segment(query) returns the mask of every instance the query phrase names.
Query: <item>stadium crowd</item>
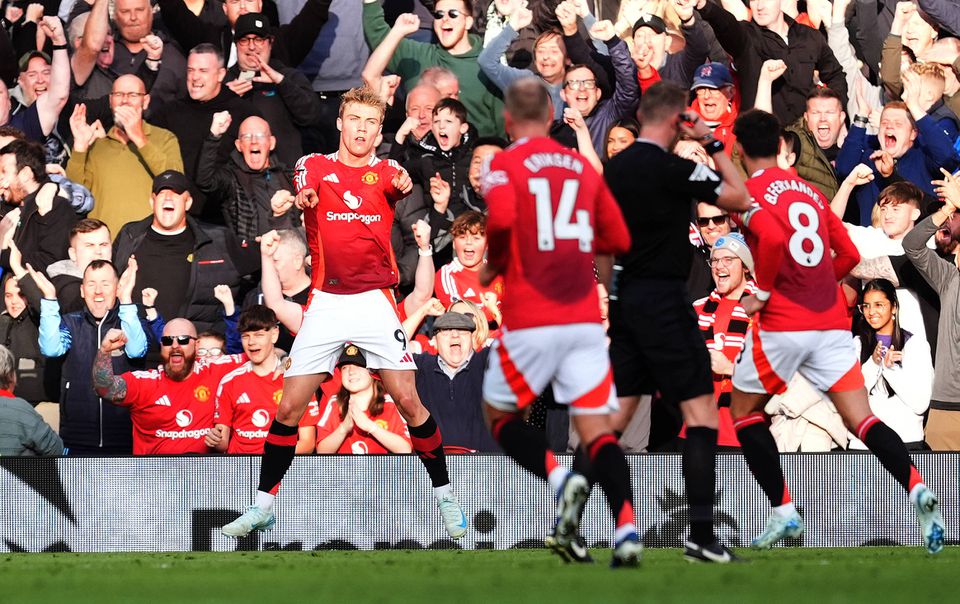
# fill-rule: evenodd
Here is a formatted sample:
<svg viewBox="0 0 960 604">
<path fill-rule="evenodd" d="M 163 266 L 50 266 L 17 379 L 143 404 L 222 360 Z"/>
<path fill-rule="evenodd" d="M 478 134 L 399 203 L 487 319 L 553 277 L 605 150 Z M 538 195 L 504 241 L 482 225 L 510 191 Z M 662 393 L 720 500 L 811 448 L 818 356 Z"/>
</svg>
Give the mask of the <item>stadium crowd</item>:
<svg viewBox="0 0 960 604">
<path fill-rule="evenodd" d="M 689 108 L 706 122 L 741 171 L 732 124 L 739 113 L 754 107 L 774 113 L 783 125 L 778 162 L 818 188 L 844 223 L 862 258 L 843 284 L 873 411 L 913 449 L 960 450 L 960 213 L 960 183 L 951 175 L 960 165 L 960 0 L 816 0 L 419 0 L 49 0 L 41 2 L 6 1 L 0 31 L 0 264 L 5 306 L 0 321 L 0 455 L 43 455 L 260 453 L 280 400 L 284 362 L 311 292 L 311 261 L 296 200 L 294 164 L 305 154 L 337 152 L 340 95 L 366 85 L 389 104 L 376 154 L 404 166 L 414 191 L 396 204 L 391 250 L 383 250 L 397 277 L 398 307 L 418 370 L 417 388 L 451 451 L 499 451 L 481 416 L 481 384 L 490 341 L 498 334 L 503 282 L 480 285 L 486 252 L 483 165 L 507 146 L 502 95 L 511 82 L 532 74 L 544 80 L 554 104 L 553 139 L 576 150 L 598 170 L 639 137 L 638 100 L 658 80 L 689 88 Z M 707 202 L 690 207 L 690 244 L 695 249 L 686 289 L 710 355 L 720 422 L 719 446 L 739 447 L 729 412 L 732 370 L 751 322 L 739 300 L 753 292 L 754 257 L 729 214 Z M 360 350 L 348 344 L 328 382 L 300 421 L 296 453 L 410 453 L 408 428 Z M 863 450 L 826 397 L 799 376 L 766 406 L 780 451 Z M 672 448 L 681 424 L 655 396 L 623 421 L 625 446 L 635 451 Z M 556 450 L 570 447 L 569 429 L 545 395 L 528 421 L 546 429 Z M 363 236 L 362 200 L 345 195 L 343 212 L 328 217 Z M 698 141 L 680 139 L 672 152 L 713 168 L 712 157 Z M 93 388 L 99 377 L 122 375 L 126 388 L 104 392 Z M 636 182 L 636 203 L 644 204 L 643 182 Z M 606 320 L 607 291 L 597 313 Z"/>
</svg>

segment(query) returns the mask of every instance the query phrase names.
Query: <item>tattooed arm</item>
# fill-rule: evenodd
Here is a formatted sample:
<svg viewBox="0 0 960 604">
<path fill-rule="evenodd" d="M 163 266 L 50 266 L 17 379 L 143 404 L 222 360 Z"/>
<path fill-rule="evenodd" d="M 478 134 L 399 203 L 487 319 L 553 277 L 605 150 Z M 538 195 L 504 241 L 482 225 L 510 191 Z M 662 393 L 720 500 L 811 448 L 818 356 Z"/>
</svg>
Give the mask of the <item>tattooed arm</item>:
<svg viewBox="0 0 960 604">
<path fill-rule="evenodd" d="M 889 280 L 895 287 L 899 287 L 899 279 L 888 256 L 881 256 L 876 258 L 863 259 L 851 270 L 850 275 L 861 280 L 866 281 L 873 279 L 881 278 Z"/>
<path fill-rule="evenodd" d="M 122 349 L 126 343 L 126 337 L 121 329 L 110 329 L 106 335 L 97 354 L 93 367 L 93 381 L 94 387 L 99 396 L 114 402 L 123 401 L 127 393 L 126 382 L 120 377 L 114 374 L 111 355 L 113 351 Z"/>
</svg>

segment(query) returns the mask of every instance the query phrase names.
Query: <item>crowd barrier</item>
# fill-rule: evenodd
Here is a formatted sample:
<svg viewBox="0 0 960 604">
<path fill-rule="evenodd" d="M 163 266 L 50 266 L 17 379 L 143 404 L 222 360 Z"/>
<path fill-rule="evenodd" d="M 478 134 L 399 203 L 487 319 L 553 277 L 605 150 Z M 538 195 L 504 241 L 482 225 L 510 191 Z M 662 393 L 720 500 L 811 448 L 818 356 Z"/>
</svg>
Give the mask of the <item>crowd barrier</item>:
<svg viewBox="0 0 960 604">
<path fill-rule="evenodd" d="M 449 456 L 452 480 L 470 521 L 470 531 L 455 544 L 444 533 L 425 471 L 414 456 L 327 456 L 297 457 L 283 484 L 277 504 L 277 526 L 273 531 L 236 541 L 220 536 L 219 527 L 236 517 L 253 499 L 260 457 L 206 457 L 0 458 L 0 550 L 28 552 L 209 551 L 273 549 L 292 550 L 422 548 L 502 549 L 540 546 L 552 522 L 553 504 L 548 488 L 501 455 Z M 902 544 L 920 545 L 919 530 L 913 510 L 902 490 L 869 453 L 784 455 L 783 462 L 792 496 L 806 521 L 807 533 L 793 545 L 819 547 Z M 637 518 L 643 541 L 649 547 L 679 547 L 689 528 L 679 455 L 630 455 Z M 718 455 L 716 532 L 728 545 L 743 546 L 762 529 L 769 507 L 739 454 Z M 960 526 L 958 498 L 960 455 L 943 453 L 926 453 L 913 456 L 930 486 L 940 495 L 949 542 L 955 542 Z M 591 545 L 606 546 L 613 528 L 602 492 L 596 490 L 590 499 L 582 524 L 583 534 Z"/>
</svg>

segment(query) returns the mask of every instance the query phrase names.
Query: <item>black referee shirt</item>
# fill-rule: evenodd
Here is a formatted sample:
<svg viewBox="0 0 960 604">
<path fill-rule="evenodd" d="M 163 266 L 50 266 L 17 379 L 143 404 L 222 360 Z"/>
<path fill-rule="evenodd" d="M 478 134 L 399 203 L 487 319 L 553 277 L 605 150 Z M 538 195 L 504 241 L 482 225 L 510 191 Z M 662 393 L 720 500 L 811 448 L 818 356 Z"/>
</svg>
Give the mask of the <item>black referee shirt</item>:
<svg viewBox="0 0 960 604">
<path fill-rule="evenodd" d="M 604 174 L 607 184 L 619 204 L 631 234 L 632 244 L 628 253 L 617 260 L 623 268 L 618 281 L 621 286 L 637 279 L 677 279 L 685 282 L 689 275 L 694 250 L 689 240 L 689 229 L 692 203 L 696 200 L 714 204 L 720 191 L 722 178 L 708 166 L 699 164 L 667 152 L 655 144 L 641 139 L 612 158 L 605 167 Z"/>
</svg>

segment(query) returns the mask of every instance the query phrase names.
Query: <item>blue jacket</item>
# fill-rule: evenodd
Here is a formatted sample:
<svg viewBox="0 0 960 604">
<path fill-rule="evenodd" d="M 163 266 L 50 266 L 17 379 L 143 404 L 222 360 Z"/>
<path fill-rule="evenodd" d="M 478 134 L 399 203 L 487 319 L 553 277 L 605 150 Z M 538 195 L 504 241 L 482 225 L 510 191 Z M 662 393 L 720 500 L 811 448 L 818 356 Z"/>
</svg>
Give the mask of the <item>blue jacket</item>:
<svg viewBox="0 0 960 604">
<path fill-rule="evenodd" d="M 941 177 L 940 166 L 952 172 L 960 165 L 960 158 L 952 145 L 958 136 L 956 122 L 948 118 L 937 119 L 928 114 L 916 122 L 918 134 L 913 146 L 900 158 L 896 160 L 895 171 L 903 179 L 911 182 L 932 197 L 936 197 L 931 181 Z M 874 170 L 876 180 L 856 188 L 855 196 L 860 212 L 860 225 L 867 226 L 871 224 L 872 209 L 877 200 L 884 181 L 869 156 L 880 148 L 878 138 L 873 135 L 867 135 L 865 128 L 856 125 L 851 127 L 836 160 L 836 170 L 840 181 L 846 178 L 858 164 L 863 163 Z"/>
<path fill-rule="evenodd" d="M 92 369 L 95 357 L 105 334 L 112 328 L 122 328 L 128 339 L 124 353 L 113 357 L 113 369 L 117 375 L 143 366 L 141 361 L 134 366 L 130 359 L 142 359 L 147 349 L 146 335 L 139 319 L 135 304 L 116 305 L 101 319 L 96 319 L 87 308 L 60 317 L 58 301 L 43 299 L 41 303 L 40 340 L 41 353 L 49 357 L 64 357 L 61 380 L 61 420 L 60 433 L 66 448 L 74 452 L 128 454 L 132 452 L 132 426 L 128 410 L 101 399 L 94 390 L 92 383 Z"/>
<path fill-rule="evenodd" d="M 489 348 L 473 354 L 466 365 L 451 380 L 439 366 L 437 354 L 415 354 L 414 359 L 417 366 L 416 383 L 420 397 L 438 425 L 445 445 L 463 447 L 481 452 L 502 452 L 486 426 L 482 409 L 482 384 Z"/>
</svg>

